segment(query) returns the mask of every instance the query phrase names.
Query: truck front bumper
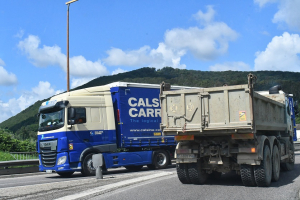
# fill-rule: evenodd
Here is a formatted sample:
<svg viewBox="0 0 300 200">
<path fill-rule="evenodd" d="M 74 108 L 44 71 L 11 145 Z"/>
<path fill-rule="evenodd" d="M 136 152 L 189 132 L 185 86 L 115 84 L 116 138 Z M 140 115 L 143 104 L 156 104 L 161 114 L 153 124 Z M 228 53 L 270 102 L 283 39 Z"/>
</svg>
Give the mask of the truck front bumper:
<svg viewBox="0 0 300 200">
<path fill-rule="evenodd" d="M 39 171 L 48 172 L 68 172 L 77 171 L 81 171 L 81 166 L 77 166 L 76 164 L 76 167 L 72 166 L 69 162 L 69 157 L 67 152 L 60 152 L 62 153 L 57 153 L 57 156 L 55 165 L 50 167 L 48 166 L 43 165 L 42 158 L 40 154 L 39 157 Z"/>
</svg>

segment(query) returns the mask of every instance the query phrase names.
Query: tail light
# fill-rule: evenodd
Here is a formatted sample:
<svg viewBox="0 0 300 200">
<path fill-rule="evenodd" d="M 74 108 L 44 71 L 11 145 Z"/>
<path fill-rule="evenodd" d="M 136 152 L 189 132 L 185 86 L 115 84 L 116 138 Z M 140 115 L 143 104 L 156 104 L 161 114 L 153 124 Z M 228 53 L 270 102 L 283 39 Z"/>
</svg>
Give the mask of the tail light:
<svg viewBox="0 0 300 200">
<path fill-rule="evenodd" d="M 118 108 L 117 113 L 117 121 L 119 124 L 120 120 L 120 112 Z"/>
</svg>

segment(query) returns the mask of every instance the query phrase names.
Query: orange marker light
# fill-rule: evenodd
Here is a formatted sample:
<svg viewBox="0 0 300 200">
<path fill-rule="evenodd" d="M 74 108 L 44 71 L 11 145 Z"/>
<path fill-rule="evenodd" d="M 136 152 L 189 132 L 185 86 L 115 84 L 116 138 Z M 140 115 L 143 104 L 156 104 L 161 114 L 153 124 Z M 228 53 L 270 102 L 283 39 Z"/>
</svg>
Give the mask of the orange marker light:
<svg viewBox="0 0 300 200">
<path fill-rule="evenodd" d="M 256 151 L 256 149 L 255 148 L 251 148 L 251 153 L 255 153 Z"/>
<path fill-rule="evenodd" d="M 69 150 L 73 150 L 73 143 L 70 143 L 69 146 Z"/>
</svg>

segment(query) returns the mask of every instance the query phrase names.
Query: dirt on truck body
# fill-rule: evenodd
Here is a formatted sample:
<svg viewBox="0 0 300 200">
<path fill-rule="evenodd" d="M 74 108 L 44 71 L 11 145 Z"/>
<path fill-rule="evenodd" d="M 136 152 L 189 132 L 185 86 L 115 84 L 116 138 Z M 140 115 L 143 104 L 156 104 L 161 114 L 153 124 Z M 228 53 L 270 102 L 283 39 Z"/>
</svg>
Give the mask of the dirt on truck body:
<svg viewBox="0 0 300 200">
<path fill-rule="evenodd" d="M 174 135 L 178 143 L 175 153 L 177 172 L 179 180 L 185 184 L 203 184 L 209 176 L 219 177 L 223 173 L 235 170 L 241 177 L 243 184 L 247 186 L 269 186 L 272 181 L 278 181 L 280 174 L 280 169 L 287 170 L 292 170 L 294 165 L 295 160 L 293 138 L 294 130 L 292 123 L 291 114 L 294 108 L 289 104 L 289 99 L 292 95 L 285 94 L 277 87 L 267 92 L 255 92 L 253 88 L 256 78 L 253 74 L 248 74 L 248 84 L 229 86 L 169 91 L 169 84 L 162 83 L 160 96 L 161 104 L 161 128 L 165 136 Z"/>
</svg>

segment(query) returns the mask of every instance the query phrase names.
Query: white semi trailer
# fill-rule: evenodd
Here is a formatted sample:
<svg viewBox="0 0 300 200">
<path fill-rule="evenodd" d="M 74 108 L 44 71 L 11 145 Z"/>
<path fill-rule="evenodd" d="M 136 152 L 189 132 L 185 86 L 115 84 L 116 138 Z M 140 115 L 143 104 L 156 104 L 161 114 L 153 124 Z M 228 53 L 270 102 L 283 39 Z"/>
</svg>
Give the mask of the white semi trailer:
<svg viewBox="0 0 300 200">
<path fill-rule="evenodd" d="M 184 90 L 168 91 L 168 84 L 162 83 L 160 96 L 161 104 L 161 117 L 162 117 L 161 128 L 164 136 L 174 135 L 178 143 L 175 153 L 177 172 L 179 180 L 184 184 L 204 184 L 209 174 L 217 177 L 224 173 L 234 170 L 240 175 L 244 185 L 249 186 L 269 186 L 272 181 L 278 181 L 280 174 L 280 169 L 287 170 L 293 170 L 295 159 L 293 138 L 294 130 L 291 119 L 291 115 L 293 108 L 289 102 L 290 95 L 285 94 L 276 87 L 268 92 L 254 92 L 253 87 L 256 78 L 253 74 L 248 74 L 248 84 L 240 85 L 218 87 Z"/>
</svg>

